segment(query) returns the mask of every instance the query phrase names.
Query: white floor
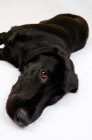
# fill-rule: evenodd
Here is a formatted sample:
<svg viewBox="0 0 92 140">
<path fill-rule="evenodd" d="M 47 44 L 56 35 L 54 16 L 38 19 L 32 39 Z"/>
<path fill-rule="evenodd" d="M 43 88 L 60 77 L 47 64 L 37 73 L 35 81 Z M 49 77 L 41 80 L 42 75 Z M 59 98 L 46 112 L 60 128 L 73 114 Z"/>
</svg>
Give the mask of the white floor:
<svg viewBox="0 0 92 140">
<path fill-rule="evenodd" d="M 11 26 L 12 26 L 31 23 L 36 23 L 42 20 L 44 20 L 52 17 L 58 14 L 63 13 L 70 13 L 77 14 L 84 17 L 87 21 L 89 25 L 90 32 L 89 33 L 89 38 L 87 43 L 84 49 L 82 49 L 82 50 L 72 54 L 71 58 L 74 63 L 76 72 L 78 74 L 79 80 L 79 89 L 77 93 L 75 94 L 69 93 L 61 100 L 56 104 L 52 106 L 45 109 L 41 116 L 35 123 L 31 124 L 27 127 L 23 128 L 18 127 L 8 116 L 6 113 L 5 107 L 6 101 L 12 86 L 16 81 L 19 74 L 19 71 L 9 63 L 2 61 L 0 61 L 0 139 L 3 140 L 20 140 L 18 139 L 25 140 L 80 140 L 92 140 L 92 84 L 92 0 L 36 0 L 0 0 L 0 32 L 7 31 L 9 30 Z"/>
</svg>

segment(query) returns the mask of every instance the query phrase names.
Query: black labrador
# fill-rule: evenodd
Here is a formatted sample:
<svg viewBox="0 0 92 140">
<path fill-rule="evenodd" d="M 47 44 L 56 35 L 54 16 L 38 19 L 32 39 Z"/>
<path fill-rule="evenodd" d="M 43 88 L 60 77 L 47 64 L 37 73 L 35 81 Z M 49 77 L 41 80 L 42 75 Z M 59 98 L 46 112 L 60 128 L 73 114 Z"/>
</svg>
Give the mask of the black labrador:
<svg viewBox="0 0 92 140">
<path fill-rule="evenodd" d="M 75 93 L 78 88 L 78 79 L 76 73 L 75 75 L 74 66 L 70 58 L 71 53 L 76 51 L 82 49 L 86 43 L 88 36 L 88 26 L 86 21 L 81 17 L 76 15 L 68 14 L 62 14 L 48 20 L 43 21 L 38 24 L 34 24 L 19 26 L 12 27 L 8 32 L 4 32 L 0 34 L 0 45 L 5 43 L 5 47 L 2 49 L 0 49 L 0 60 L 7 61 L 12 64 L 20 70 L 21 74 L 18 79 L 16 83 L 12 88 L 6 104 L 6 110 L 11 119 L 13 119 L 18 125 L 22 126 L 26 126 L 31 123 L 35 121 L 41 114 L 44 108 L 55 103 L 63 97 L 67 92 L 71 92 Z"/>
</svg>

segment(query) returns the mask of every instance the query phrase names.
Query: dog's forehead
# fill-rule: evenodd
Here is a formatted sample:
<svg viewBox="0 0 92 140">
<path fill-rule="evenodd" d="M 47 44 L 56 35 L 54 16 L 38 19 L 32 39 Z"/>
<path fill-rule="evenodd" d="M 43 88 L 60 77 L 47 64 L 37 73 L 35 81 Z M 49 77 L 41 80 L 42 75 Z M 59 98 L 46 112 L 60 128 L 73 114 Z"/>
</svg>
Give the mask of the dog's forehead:
<svg viewBox="0 0 92 140">
<path fill-rule="evenodd" d="M 58 63 L 58 60 L 55 57 L 52 56 L 44 56 L 44 55 L 42 55 L 40 56 L 40 61 L 39 62 L 40 62 L 39 65 L 41 65 L 41 68 L 46 68 L 47 70 L 50 70 L 53 71 Z M 40 63 L 41 63 L 41 64 Z"/>
</svg>

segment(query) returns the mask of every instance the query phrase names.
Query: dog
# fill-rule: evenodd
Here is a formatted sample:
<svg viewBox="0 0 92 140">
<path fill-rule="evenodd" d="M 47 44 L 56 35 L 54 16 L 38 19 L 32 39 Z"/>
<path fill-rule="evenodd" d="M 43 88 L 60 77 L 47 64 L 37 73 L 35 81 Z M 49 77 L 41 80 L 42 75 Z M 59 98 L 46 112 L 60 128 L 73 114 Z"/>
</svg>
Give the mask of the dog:
<svg viewBox="0 0 92 140">
<path fill-rule="evenodd" d="M 89 31 L 88 25 L 86 21 L 81 17 L 77 15 L 69 14 L 60 14 L 48 20 L 42 21 L 37 24 L 33 24 L 18 26 L 13 27 L 7 32 L 0 33 L 0 45 L 3 44 L 5 45 L 4 48 L 0 49 L 0 59 L 8 62 L 12 64 L 20 70 L 21 74 L 18 79 L 18 80 L 12 88 L 7 100 L 6 107 L 7 114 L 11 117 L 10 118 L 20 126 L 24 127 L 28 125 L 38 119 L 43 111 L 47 106 L 55 104 L 58 101 L 67 93 L 70 92 L 74 93 L 77 92 L 78 86 L 78 78 L 75 72 L 73 63 L 70 59 L 71 53 L 82 49 L 85 45 L 88 37 Z"/>
</svg>

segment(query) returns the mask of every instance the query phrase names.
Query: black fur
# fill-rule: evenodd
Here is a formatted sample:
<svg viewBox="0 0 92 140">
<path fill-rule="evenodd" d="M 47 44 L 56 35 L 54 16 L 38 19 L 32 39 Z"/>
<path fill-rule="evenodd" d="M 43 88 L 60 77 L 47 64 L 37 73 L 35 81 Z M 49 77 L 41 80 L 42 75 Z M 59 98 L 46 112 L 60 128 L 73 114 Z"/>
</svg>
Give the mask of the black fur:
<svg viewBox="0 0 92 140">
<path fill-rule="evenodd" d="M 19 76 L 18 80 L 14 86 L 13 86 L 10 94 L 7 101 L 6 108 L 8 115 L 17 123 L 21 126 L 26 126 L 30 123 L 34 122 L 41 114 L 44 108 L 55 103 L 60 99 L 68 92 L 76 92 L 78 88 L 78 80 L 74 70 L 74 66 L 70 58 L 71 53 L 76 51 L 82 49 L 86 43 L 88 35 L 88 26 L 86 21 L 82 18 L 76 15 L 68 14 L 61 14 L 51 19 L 43 21 L 38 24 L 33 24 L 20 26 L 16 26 L 12 28 L 6 33 L 4 32 L 0 34 L 0 44 L 5 44 L 5 47 L 2 49 L 0 49 L 0 59 L 7 61 L 11 63 L 21 71 L 21 75 Z"/>
</svg>

